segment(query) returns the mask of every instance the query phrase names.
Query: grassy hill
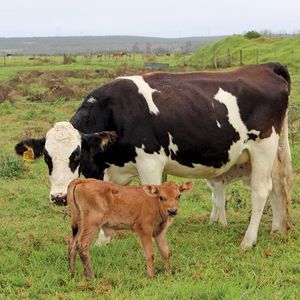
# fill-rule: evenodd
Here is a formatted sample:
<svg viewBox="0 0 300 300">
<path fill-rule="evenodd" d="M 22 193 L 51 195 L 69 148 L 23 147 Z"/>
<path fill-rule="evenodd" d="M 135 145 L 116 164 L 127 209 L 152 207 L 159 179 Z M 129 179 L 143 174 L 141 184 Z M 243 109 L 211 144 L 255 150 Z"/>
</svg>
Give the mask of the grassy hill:
<svg viewBox="0 0 300 300">
<path fill-rule="evenodd" d="M 291 69 L 299 69 L 300 61 L 300 36 L 286 37 L 268 37 L 262 36 L 255 39 L 248 39 L 244 36 L 236 35 L 217 41 L 216 43 L 207 45 L 198 49 L 192 57 L 190 63 L 194 65 L 198 65 L 205 68 L 225 67 L 236 66 L 240 65 L 240 51 L 242 51 L 242 60 L 243 64 L 251 64 L 262 63 L 270 61 L 278 61 L 286 65 Z"/>
</svg>

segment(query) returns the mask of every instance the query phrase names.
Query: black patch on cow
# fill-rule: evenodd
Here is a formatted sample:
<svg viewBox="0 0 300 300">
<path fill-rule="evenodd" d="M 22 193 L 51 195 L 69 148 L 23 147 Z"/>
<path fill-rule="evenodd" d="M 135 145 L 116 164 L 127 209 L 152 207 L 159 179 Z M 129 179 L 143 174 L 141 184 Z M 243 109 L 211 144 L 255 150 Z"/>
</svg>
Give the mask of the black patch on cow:
<svg viewBox="0 0 300 300">
<path fill-rule="evenodd" d="M 250 140 L 251 140 L 255 141 L 258 137 L 258 135 L 254 133 L 247 133 L 248 138 L 247 139 L 245 142 L 245 143 L 249 141 Z"/>
<path fill-rule="evenodd" d="M 72 153 L 69 158 L 69 166 L 72 172 L 74 173 L 77 168 L 79 165 L 81 157 L 81 150 L 79 146 L 77 146 L 77 147 Z"/>
<path fill-rule="evenodd" d="M 46 163 L 48 167 L 49 173 L 49 175 L 51 175 L 53 170 L 53 164 L 51 156 L 49 154 L 45 148 L 44 150 L 44 160 Z"/>
</svg>

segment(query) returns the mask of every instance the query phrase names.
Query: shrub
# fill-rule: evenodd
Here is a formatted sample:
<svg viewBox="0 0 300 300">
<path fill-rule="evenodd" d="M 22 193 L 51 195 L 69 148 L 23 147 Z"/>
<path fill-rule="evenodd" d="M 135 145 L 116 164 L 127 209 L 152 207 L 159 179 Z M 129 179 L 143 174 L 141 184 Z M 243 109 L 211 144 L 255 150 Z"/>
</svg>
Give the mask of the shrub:
<svg viewBox="0 0 300 300">
<path fill-rule="evenodd" d="M 76 62 L 76 58 L 74 56 L 66 54 L 64 54 L 63 57 L 63 64 L 71 64 Z"/>
<path fill-rule="evenodd" d="M 24 162 L 14 155 L 4 154 L 0 154 L 0 178 L 6 178 L 19 177 L 21 174 L 24 168 Z"/>
<path fill-rule="evenodd" d="M 262 35 L 256 31 L 251 30 L 253 31 L 248 31 L 244 36 L 249 39 L 253 39 L 258 38 Z"/>
</svg>

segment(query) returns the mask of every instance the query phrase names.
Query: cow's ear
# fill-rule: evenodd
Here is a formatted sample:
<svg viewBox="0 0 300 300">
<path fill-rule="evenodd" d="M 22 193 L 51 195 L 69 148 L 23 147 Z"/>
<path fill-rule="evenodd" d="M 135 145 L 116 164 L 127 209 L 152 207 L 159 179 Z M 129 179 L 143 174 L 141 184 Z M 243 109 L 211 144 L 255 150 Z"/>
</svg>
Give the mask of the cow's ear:
<svg viewBox="0 0 300 300">
<path fill-rule="evenodd" d="M 117 140 L 117 136 L 116 132 L 112 131 L 102 131 L 102 132 L 90 134 L 82 134 L 82 137 L 83 141 L 89 148 L 92 152 L 99 152 L 99 151 L 103 152 L 111 145 Z"/>
<path fill-rule="evenodd" d="M 45 138 L 41 138 L 43 139 L 30 139 L 24 140 L 15 145 L 15 150 L 18 155 L 23 155 L 23 159 L 26 160 L 31 161 L 39 157 L 43 154 L 45 143 Z"/>
<path fill-rule="evenodd" d="M 159 192 L 156 186 L 152 185 L 145 185 L 144 184 L 143 189 L 146 193 L 146 194 L 150 196 L 155 197 L 159 195 Z"/>
<path fill-rule="evenodd" d="M 179 190 L 181 192 L 179 193 L 184 192 L 191 190 L 193 186 L 192 182 L 187 182 L 179 186 Z"/>
</svg>

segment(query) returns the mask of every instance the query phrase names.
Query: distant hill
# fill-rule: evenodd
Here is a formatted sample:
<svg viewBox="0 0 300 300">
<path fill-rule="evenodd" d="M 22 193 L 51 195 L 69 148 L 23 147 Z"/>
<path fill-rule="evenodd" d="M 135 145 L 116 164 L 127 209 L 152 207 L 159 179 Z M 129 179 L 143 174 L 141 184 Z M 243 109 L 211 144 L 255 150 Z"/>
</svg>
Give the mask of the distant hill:
<svg viewBox="0 0 300 300">
<path fill-rule="evenodd" d="M 211 43 L 224 38 L 224 36 L 202 37 L 168 38 L 145 37 L 129 36 L 83 36 L 79 37 L 39 37 L 17 38 L 0 38 L 0 54 L 2 55 L 6 54 L 31 55 L 37 55 L 41 54 L 50 55 L 67 53 L 70 54 L 82 54 L 91 53 L 120 51 L 133 52 L 148 52 L 161 53 L 181 51 L 182 52 L 191 52 L 206 43 Z"/>
<path fill-rule="evenodd" d="M 287 65 L 289 68 L 299 68 L 300 64 L 300 36 L 278 36 L 272 37 L 262 36 L 258 38 L 249 39 L 241 35 L 234 35 L 236 36 L 231 36 L 200 48 L 193 54 L 190 60 L 190 64 L 195 65 L 202 65 L 203 68 L 214 68 L 217 66 L 218 68 L 234 66 L 240 65 L 241 55 L 242 55 L 242 64 L 251 64 L 262 63 L 272 61 L 277 61 Z"/>
</svg>

